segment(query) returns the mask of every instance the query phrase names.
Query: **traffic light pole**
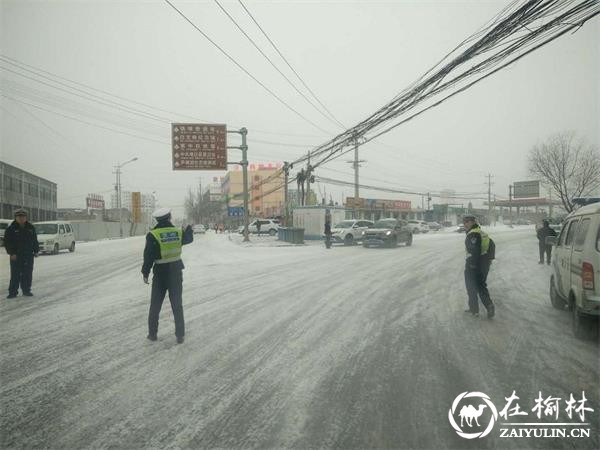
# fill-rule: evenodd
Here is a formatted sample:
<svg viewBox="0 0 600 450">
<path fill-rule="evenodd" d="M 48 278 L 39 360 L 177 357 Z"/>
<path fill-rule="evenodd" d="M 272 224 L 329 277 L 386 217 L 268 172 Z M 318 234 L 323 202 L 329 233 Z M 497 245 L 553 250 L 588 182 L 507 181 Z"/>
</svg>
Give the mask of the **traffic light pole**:
<svg viewBox="0 0 600 450">
<path fill-rule="evenodd" d="M 237 131 L 227 131 L 227 133 L 235 133 L 240 134 L 242 138 L 242 142 L 241 146 L 228 146 L 227 149 L 238 149 L 242 151 L 242 159 L 240 162 L 232 163 L 227 164 L 239 164 L 242 166 L 243 178 L 243 195 L 244 219 L 243 242 L 249 242 L 249 216 L 248 205 L 249 201 L 248 176 L 247 144 L 247 135 L 248 131 L 245 127 Z"/>
</svg>

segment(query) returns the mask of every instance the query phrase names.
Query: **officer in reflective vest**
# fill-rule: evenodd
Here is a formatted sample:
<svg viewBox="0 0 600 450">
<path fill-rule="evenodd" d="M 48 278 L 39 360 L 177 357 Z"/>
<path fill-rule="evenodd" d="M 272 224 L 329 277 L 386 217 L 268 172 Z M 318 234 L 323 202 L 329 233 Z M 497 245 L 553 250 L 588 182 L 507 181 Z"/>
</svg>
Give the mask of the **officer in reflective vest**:
<svg viewBox="0 0 600 450">
<path fill-rule="evenodd" d="M 165 207 L 154 212 L 153 216 L 157 221 L 157 225 L 147 234 L 142 271 L 144 283 L 149 284 L 148 279 L 151 268 L 153 272 L 151 301 L 148 319 L 149 332 L 147 338 L 152 341 L 157 340 L 159 314 L 167 291 L 168 291 L 175 322 L 175 332 L 177 343 L 183 343 L 185 332 L 182 298 L 182 271 L 184 267 L 181 257 L 182 246 L 193 242 L 193 231 L 190 225 L 184 231 L 180 228 L 174 227 L 171 221 L 171 211 Z"/>
<path fill-rule="evenodd" d="M 474 215 L 466 215 L 463 219 L 463 223 L 467 234 L 465 241 L 466 254 L 465 273 L 465 281 L 468 298 L 468 307 L 465 311 L 475 316 L 479 316 L 479 297 L 487 310 L 487 316 L 491 319 L 495 314 L 495 307 L 490 297 L 486 282 L 491 262 L 488 256 L 488 250 L 490 246 L 490 239 L 488 235 L 482 231 Z"/>
</svg>

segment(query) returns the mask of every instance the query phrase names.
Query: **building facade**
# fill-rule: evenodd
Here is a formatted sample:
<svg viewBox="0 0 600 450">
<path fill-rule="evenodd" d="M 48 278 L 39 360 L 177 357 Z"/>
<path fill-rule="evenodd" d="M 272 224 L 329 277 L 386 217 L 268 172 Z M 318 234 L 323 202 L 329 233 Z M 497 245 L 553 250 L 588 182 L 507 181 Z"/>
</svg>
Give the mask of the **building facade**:
<svg viewBox="0 0 600 450">
<path fill-rule="evenodd" d="M 249 213 L 251 216 L 264 218 L 281 216 L 284 212 L 284 176 L 282 172 L 277 175 L 278 169 L 276 166 L 258 165 L 251 165 L 248 171 L 249 197 Z M 222 192 L 228 202 L 228 207 L 238 207 L 243 206 L 243 172 L 240 170 L 234 170 L 227 173 L 222 182 Z"/>
<path fill-rule="evenodd" d="M 23 208 L 27 210 L 29 221 L 36 222 L 50 220 L 56 220 L 57 216 L 57 184 L 26 171 L 6 163 L 0 161 L 0 210 L 1 218 L 8 219 L 12 219 L 16 209 Z"/>
<path fill-rule="evenodd" d="M 140 197 L 140 208 L 141 212 L 140 217 L 140 221 L 148 223 L 152 223 L 152 213 L 156 208 L 156 197 L 152 194 L 146 194 L 142 193 Z M 122 191 L 121 198 L 123 210 L 133 212 L 133 193 L 130 191 Z M 111 193 L 111 208 L 118 211 L 118 197 L 116 192 Z"/>
</svg>

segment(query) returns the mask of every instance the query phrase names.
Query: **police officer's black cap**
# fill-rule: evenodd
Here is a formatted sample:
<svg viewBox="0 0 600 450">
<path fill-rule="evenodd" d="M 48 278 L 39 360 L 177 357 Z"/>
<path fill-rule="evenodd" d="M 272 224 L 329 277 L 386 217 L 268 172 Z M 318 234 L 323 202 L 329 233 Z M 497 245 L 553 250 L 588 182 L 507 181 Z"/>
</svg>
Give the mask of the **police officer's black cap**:
<svg viewBox="0 0 600 450">
<path fill-rule="evenodd" d="M 17 209 L 14 213 L 15 219 L 18 216 L 26 216 L 28 215 L 26 210 L 21 208 L 19 209 Z"/>
<path fill-rule="evenodd" d="M 464 215 L 463 218 L 463 222 L 469 220 L 473 221 L 477 221 L 477 220 L 476 216 L 472 215 Z"/>
</svg>

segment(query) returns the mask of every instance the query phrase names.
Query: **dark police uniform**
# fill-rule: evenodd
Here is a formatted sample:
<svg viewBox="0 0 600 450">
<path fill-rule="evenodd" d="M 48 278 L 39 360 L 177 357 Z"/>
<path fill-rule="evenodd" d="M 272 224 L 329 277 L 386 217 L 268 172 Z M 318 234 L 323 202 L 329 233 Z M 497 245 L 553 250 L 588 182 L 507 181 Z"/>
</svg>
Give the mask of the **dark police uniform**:
<svg viewBox="0 0 600 450">
<path fill-rule="evenodd" d="M 553 236 L 557 236 L 556 231 L 550 227 L 548 221 L 544 220 L 542 228 L 538 229 L 536 233 L 539 243 L 539 264 L 544 264 L 544 254 L 546 254 L 546 260 L 548 265 L 550 265 L 551 259 L 552 245 L 546 245 L 545 241 L 546 237 Z"/>
<path fill-rule="evenodd" d="M 467 232 L 467 235 L 465 240 L 466 256 L 465 270 L 464 274 L 470 312 L 475 315 L 479 313 L 479 297 L 487 310 L 489 319 L 495 315 L 495 308 L 488 291 L 486 282 L 491 262 L 487 254 L 489 247 L 490 240 L 486 233 L 483 232 L 476 222 Z"/>
<path fill-rule="evenodd" d="M 39 246 L 35 229 L 31 223 L 27 222 L 22 226 L 14 220 L 5 231 L 4 243 L 7 254 L 16 256 L 16 260 L 11 259 L 10 263 L 11 275 L 9 286 L 9 297 L 15 297 L 18 293 L 19 285 L 24 295 L 31 296 L 33 265 L 34 267 L 34 255 L 39 252 Z"/>
<path fill-rule="evenodd" d="M 326 248 L 330 249 L 332 244 L 331 239 L 332 234 L 331 229 L 331 216 L 329 210 L 326 211 L 325 220 L 324 230 L 325 238 L 325 244 Z"/>
<path fill-rule="evenodd" d="M 151 301 L 148 318 L 149 340 L 156 340 L 159 316 L 166 292 L 168 291 L 175 322 L 175 333 L 178 342 L 182 342 L 185 334 L 184 318 L 182 302 L 182 271 L 184 267 L 181 257 L 181 246 L 191 243 L 193 239 L 193 230 L 189 225 L 184 232 L 179 228 L 174 227 L 170 221 L 170 213 L 165 217 L 159 217 L 157 225 L 147 234 L 142 271 L 143 277 L 147 279 L 152 268 L 153 270 Z"/>
</svg>

